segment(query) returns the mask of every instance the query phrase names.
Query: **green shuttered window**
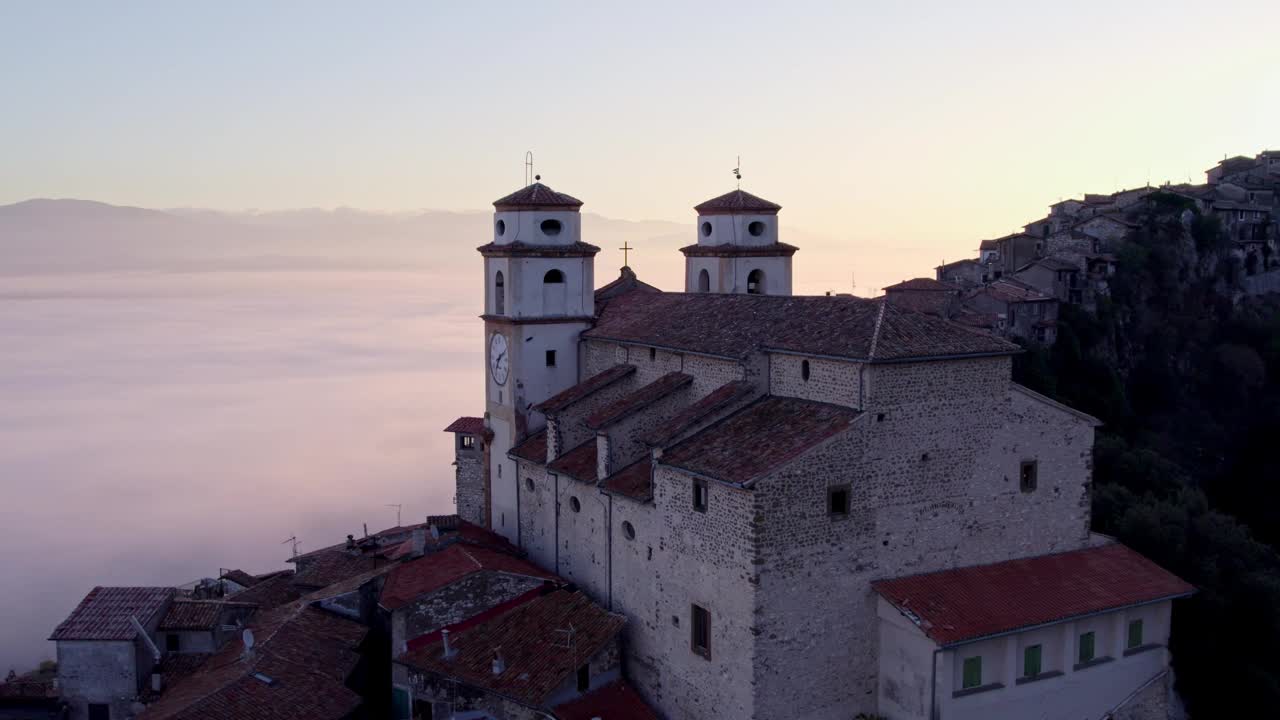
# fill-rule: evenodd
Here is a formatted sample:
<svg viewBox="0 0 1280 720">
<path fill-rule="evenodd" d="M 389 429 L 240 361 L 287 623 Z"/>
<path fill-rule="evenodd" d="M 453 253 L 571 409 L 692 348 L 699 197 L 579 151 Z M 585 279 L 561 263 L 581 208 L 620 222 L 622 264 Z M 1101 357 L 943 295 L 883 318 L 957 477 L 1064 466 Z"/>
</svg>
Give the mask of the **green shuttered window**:
<svg viewBox="0 0 1280 720">
<path fill-rule="evenodd" d="M 1034 677 L 1039 675 L 1042 670 L 1041 662 L 1042 650 L 1042 646 L 1037 644 L 1024 648 L 1024 671 L 1023 673 L 1025 677 Z"/>
<path fill-rule="evenodd" d="M 1095 633 L 1091 631 L 1080 635 L 1079 642 L 1079 658 L 1078 662 L 1082 664 L 1092 661 L 1095 657 Z"/>
<path fill-rule="evenodd" d="M 1143 621 L 1139 619 L 1131 621 L 1128 625 L 1127 647 L 1131 649 L 1139 647 L 1143 644 Z"/>
<path fill-rule="evenodd" d="M 982 658 L 980 656 L 967 658 L 963 660 L 962 678 L 962 688 L 966 689 L 979 687 L 982 683 Z"/>
</svg>

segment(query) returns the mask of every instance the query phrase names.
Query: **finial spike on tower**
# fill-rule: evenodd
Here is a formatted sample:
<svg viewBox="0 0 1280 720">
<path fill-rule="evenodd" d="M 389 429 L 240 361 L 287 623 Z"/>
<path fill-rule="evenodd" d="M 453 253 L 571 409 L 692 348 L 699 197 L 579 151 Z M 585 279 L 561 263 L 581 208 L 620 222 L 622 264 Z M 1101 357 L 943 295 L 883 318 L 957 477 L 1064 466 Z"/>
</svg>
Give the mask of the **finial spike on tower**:
<svg viewBox="0 0 1280 720">
<path fill-rule="evenodd" d="M 741 181 L 742 176 L 740 170 L 741 166 L 740 155 L 735 157 L 737 161 L 733 172 L 737 181 L 737 189 L 741 190 L 740 189 Z"/>
<path fill-rule="evenodd" d="M 525 166 L 525 170 L 524 183 L 526 187 L 535 182 L 530 178 L 536 178 L 533 169 L 533 154 L 531 150 L 526 152 L 524 164 Z"/>
</svg>

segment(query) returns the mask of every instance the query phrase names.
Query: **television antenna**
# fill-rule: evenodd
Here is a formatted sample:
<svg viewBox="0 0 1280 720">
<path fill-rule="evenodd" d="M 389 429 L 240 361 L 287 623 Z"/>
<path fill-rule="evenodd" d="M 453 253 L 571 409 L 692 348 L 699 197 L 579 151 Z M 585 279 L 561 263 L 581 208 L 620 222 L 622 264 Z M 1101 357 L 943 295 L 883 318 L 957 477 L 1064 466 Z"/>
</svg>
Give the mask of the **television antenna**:
<svg viewBox="0 0 1280 720">
<path fill-rule="evenodd" d="M 299 543 L 298 539 L 295 535 L 281 542 L 280 544 L 292 544 L 292 556 L 295 560 L 298 556 L 298 549 Z"/>
<path fill-rule="evenodd" d="M 402 504 L 387 504 L 384 506 L 391 508 L 395 508 L 397 513 L 396 527 L 401 527 L 401 516 Z"/>
</svg>

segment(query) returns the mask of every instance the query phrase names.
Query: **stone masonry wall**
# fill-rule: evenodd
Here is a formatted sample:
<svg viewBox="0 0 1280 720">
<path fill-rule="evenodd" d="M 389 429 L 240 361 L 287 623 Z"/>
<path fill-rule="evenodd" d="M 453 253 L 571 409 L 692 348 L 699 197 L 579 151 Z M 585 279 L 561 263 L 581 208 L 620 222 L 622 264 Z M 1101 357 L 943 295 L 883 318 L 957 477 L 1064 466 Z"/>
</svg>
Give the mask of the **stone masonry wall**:
<svg viewBox="0 0 1280 720">
<path fill-rule="evenodd" d="M 585 342 L 587 363 L 583 379 L 620 363 L 627 363 L 637 366 L 637 386 L 649 383 L 670 372 L 684 372 L 694 377 L 693 390 L 695 397 L 700 397 L 728 382 L 744 379 L 752 379 L 751 374 L 759 371 L 742 363 L 725 359 L 685 353 L 679 353 L 639 346 L 631 346 L 593 340 Z"/>
<path fill-rule="evenodd" d="M 769 357 L 769 394 L 785 396 L 860 408 L 862 403 L 860 380 L 863 364 L 859 363 L 772 353 Z M 809 364 L 809 378 L 805 381 L 801 367 L 806 360 Z"/>
<path fill-rule="evenodd" d="M 455 501 L 457 513 L 461 519 L 483 527 L 487 525 L 485 508 L 486 502 L 484 487 L 483 447 L 483 441 L 477 437 L 475 450 L 465 450 L 461 448 L 459 440 L 455 437 L 455 474 L 456 480 Z"/>
<path fill-rule="evenodd" d="M 597 452 L 602 469 L 599 477 L 603 478 L 638 460 L 648 452 L 647 447 L 641 440 L 644 435 L 657 429 L 699 398 L 690 385 L 673 392 L 650 405 L 598 431 L 598 435 L 605 435 L 609 441 L 600 444 L 601 451 L 607 448 L 607 452 Z"/>
<path fill-rule="evenodd" d="M 756 716 L 846 720 L 854 712 L 875 712 L 879 648 L 872 580 L 1084 547 L 1087 541 L 1089 462 L 1093 426 L 1076 415 L 1009 388 L 1007 359 L 870 366 L 868 410 L 852 428 L 758 483 L 760 570 L 754 667 Z M 851 512 L 844 517 L 828 515 L 827 487 L 846 484 L 851 492 Z M 1022 493 L 1018 482 L 1019 463 L 1027 458 L 1039 461 L 1039 485 L 1034 492 Z"/>
</svg>

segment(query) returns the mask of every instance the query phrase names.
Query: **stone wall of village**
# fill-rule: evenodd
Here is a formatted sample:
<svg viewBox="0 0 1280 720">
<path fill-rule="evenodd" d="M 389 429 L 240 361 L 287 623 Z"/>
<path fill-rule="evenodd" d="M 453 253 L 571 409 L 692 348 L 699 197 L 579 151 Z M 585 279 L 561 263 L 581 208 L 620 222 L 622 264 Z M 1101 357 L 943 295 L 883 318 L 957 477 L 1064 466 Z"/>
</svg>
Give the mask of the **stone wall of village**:
<svg viewBox="0 0 1280 720">
<path fill-rule="evenodd" d="M 762 377 L 766 370 L 764 365 L 688 353 L 682 353 L 620 344 L 597 340 L 585 341 L 585 362 L 584 379 L 618 364 L 631 364 L 636 366 L 638 385 L 646 384 L 670 372 L 683 372 L 694 377 L 693 392 L 696 397 L 701 397 L 728 382 L 745 379 L 754 380 Z"/>
<path fill-rule="evenodd" d="M 794 397 L 858 408 L 862 408 L 862 387 L 863 365 L 855 362 L 806 357 L 771 352 L 769 356 L 769 394 Z M 808 363 L 809 377 L 804 378 L 803 366 Z"/>
<path fill-rule="evenodd" d="M 59 641 L 57 645 L 59 695 L 71 707 L 71 717 L 87 719 L 89 702 L 102 703 L 109 697 L 111 717 L 127 717 L 132 715 L 131 706 L 139 688 L 139 679 L 149 672 L 152 664 L 147 650 L 139 642 L 129 641 L 102 642 L 98 641 Z"/>
<path fill-rule="evenodd" d="M 481 438 L 475 438 L 476 447 L 472 449 L 462 449 L 460 436 L 455 436 L 455 474 L 456 480 L 455 501 L 459 517 L 464 520 L 482 526 L 486 524 L 486 496 L 484 490 L 484 467 L 481 447 L 482 443 Z"/>
</svg>

